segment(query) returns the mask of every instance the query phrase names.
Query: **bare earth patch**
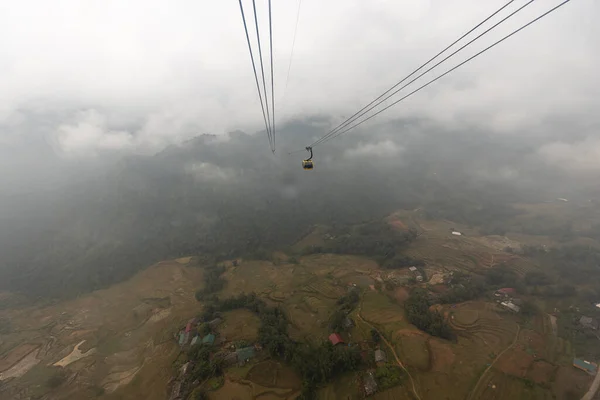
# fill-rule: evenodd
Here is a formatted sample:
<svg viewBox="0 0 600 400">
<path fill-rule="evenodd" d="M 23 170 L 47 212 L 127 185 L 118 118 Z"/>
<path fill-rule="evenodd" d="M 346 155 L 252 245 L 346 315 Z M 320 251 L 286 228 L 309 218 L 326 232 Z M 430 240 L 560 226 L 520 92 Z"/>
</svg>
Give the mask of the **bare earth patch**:
<svg viewBox="0 0 600 400">
<path fill-rule="evenodd" d="M 73 350 L 70 354 L 52 365 L 56 366 L 65 367 L 72 363 L 73 363 L 81 359 L 89 356 L 94 354 L 96 350 L 95 349 L 91 349 L 86 352 L 81 352 L 79 349 L 82 344 L 85 343 L 85 339 L 75 346 Z"/>
<path fill-rule="evenodd" d="M 8 354 L 0 360 L 0 372 L 4 371 L 8 369 L 14 365 L 20 360 L 37 348 L 39 347 L 39 344 L 24 344 L 19 346 L 14 349 Z"/>
<path fill-rule="evenodd" d="M 451 372 L 451 367 L 454 363 L 456 358 L 454 353 L 450 345 L 440 340 L 432 338 L 429 342 L 429 347 L 432 354 L 432 371 L 441 372 Z"/>
<path fill-rule="evenodd" d="M 168 309 L 164 309 L 159 311 L 155 313 L 149 318 L 147 322 L 150 323 L 155 323 L 164 319 L 168 317 L 171 313 L 171 309 L 170 308 Z"/>
<path fill-rule="evenodd" d="M 38 352 L 39 354 L 39 349 L 33 351 L 23 358 L 16 364 L 12 367 L 6 371 L 0 374 L 0 381 L 6 380 L 10 378 L 17 378 L 22 376 L 41 361 L 37 359 Z"/>
<path fill-rule="evenodd" d="M 120 387 L 126 385 L 132 381 L 136 374 L 140 371 L 141 367 L 134 367 L 128 370 L 120 372 L 114 372 L 108 375 L 105 380 L 102 386 L 108 393 L 112 393 Z"/>
<path fill-rule="evenodd" d="M 397 301 L 402 303 L 408 299 L 409 297 L 409 293 L 407 289 L 403 287 L 397 287 L 394 292 L 394 296 Z"/>
</svg>

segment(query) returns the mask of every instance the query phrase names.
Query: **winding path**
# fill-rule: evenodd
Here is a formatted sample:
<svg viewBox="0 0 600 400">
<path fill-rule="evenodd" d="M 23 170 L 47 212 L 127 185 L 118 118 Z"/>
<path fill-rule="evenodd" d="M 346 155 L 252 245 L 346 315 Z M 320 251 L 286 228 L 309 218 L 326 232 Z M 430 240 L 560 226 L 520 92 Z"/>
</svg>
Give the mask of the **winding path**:
<svg viewBox="0 0 600 400">
<path fill-rule="evenodd" d="M 517 343 L 520 331 L 520 326 L 521 325 L 517 324 L 517 331 L 515 335 L 515 337 L 512 343 L 501 352 L 494 360 L 485 370 L 480 377 L 475 386 L 468 396 L 468 400 L 471 400 L 476 392 L 481 382 L 487 373 L 502 356 L 505 352 L 512 348 Z"/>
<path fill-rule="evenodd" d="M 599 368 L 594 379 L 587 393 L 583 396 L 581 400 L 592 400 L 594 397 L 600 386 L 600 370 Z"/>
<path fill-rule="evenodd" d="M 360 313 L 361 313 L 363 299 L 361 296 L 361 301 L 358 308 L 357 313 L 357 318 L 362 322 L 378 333 L 381 338 L 390 349 L 391 350 L 398 365 L 406 372 L 410 379 L 412 386 L 413 393 L 417 400 L 421 400 L 417 392 L 415 384 L 413 379 L 411 375 L 407 369 L 400 360 L 394 348 L 388 341 L 382 333 L 370 323 L 368 321 L 364 320 Z"/>
</svg>

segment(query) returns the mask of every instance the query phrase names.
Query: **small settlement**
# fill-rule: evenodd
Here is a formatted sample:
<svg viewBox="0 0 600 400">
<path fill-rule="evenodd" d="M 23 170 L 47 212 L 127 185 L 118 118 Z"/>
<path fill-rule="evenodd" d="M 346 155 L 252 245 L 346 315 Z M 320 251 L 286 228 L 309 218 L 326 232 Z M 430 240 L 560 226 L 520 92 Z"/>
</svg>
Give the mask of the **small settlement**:
<svg viewBox="0 0 600 400">
<path fill-rule="evenodd" d="M 373 343 L 367 341 L 363 341 L 356 343 L 346 342 L 339 333 L 334 332 L 329 335 L 328 339 L 333 346 L 358 346 L 361 350 L 361 356 L 364 361 L 371 360 L 370 363 L 374 359 L 376 367 L 384 367 L 387 363 L 387 355 L 382 349 L 378 347 L 373 350 Z M 379 387 L 375 375 L 375 369 L 371 368 L 361 375 L 359 391 L 368 397 L 376 393 Z"/>
<path fill-rule="evenodd" d="M 186 350 L 193 346 L 200 344 L 210 346 L 214 351 L 210 357 L 221 358 L 225 366 L 243 366 L 258 355 L 262 351 L 262 347 L 259 343 L 232 342 L 219 334 L 217 329 L 224 321 L 220 318 L 216 318 L 208 322 L 204 323 L 195 318 L 188 321 L 175 337 L 182 350 Z M 190 361 L 181 368 L 177 377 L 175 377 L 171 383 L 171 389 L 170 400 L 178 400 L 182 398 L 182 385 L 190 368 Z"/>
<path fill-rule="evenodd" d="M 499 300 L 497 300 L 502 307 L 508 310 L 516 313 L 520 313 L 520 304 L 522 303 L 521 299 L 516 297 L 517 291 L 513 288 L 502 288 L 495 291 L 494 296 Z"/>
</svg>

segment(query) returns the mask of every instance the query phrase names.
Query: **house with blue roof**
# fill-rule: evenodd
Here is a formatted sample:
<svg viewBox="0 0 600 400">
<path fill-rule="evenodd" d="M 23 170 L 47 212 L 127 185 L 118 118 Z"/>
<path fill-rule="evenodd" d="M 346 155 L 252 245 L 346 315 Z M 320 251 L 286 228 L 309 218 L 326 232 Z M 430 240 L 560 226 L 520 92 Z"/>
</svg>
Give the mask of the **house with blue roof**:
<svg viewBox="0 0 600 400">
<path fill-rule="evenodd" d="M 213 345 L 215 341 L 216 337 L 214 334 L 210 333 L 211 334 L 208 334 L 202 338 L 202 343 L 205 344 Z"/>
<path fill-rule="evenodd" d="M 580 359 L 574 359 L 573 362 L 573 366 L 586 372 L 591 375 L 595 375 L 597 372 L 598 367 L 596 363 L 595 363 Z"/>
<path fill-rule="evenodd" d="M 255 348 L 251 346 L 250 347 L 246 347 L 242 348 L 236 350 L 237 358 L 238 359 L 240 363 L 244 363 L 248 360 L 255 357 Z"/>
</svg>

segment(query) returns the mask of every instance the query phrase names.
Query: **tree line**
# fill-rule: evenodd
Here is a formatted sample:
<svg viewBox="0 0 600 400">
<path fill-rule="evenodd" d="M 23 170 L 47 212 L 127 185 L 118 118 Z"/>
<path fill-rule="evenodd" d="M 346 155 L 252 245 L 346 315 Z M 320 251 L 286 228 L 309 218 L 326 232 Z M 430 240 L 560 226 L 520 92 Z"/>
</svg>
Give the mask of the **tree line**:
<svg viewBox="0 0 600 400">
<path fill-rule="evenodd" d="M 312 246 L 304 250 L 304 254 L 319 253 L 350 254 L 364 256 L 372 258 L 385 268 L 398 268 L 407 267 L 420 262 L 405 256 L 402 256 L 401 252 L 418 237 L 417 231 L 413 229 L 406 231 L 400 231 L 383 221 L 376 221 L 354 226 L 343 226 L 336 228 L 334 238 L 319 246 Z"/>
<path fill-rule="evenodd" d="M 207 298 L 206 297 L 219 291 L 224 287 L 226 282 L 221 276 L 224 271 L 225 273 L 225 267 L 216 264 L 212 264 L 204 269 L 203 279 L 205 284 L 203 289 L 197 290 L 195 294 L 196 300 L 200 301 Z"/>
<path fill-rule="evenodd" d="M 452 340 L 456 338 L 453 331 L 440 313 L 436 311 L 430 311 L 430 307 L 433 303 L 424 289 L 416 288 L 412 290 L 408 300 L 404 304 L 405 309 L 409 322 L 421 330 L 433 336 L 437 336 L 445 339 Z"/>
<path fill-rule="evenodd" d="M 358 289 L 353 288 L 349 293 L 345 295 L 338 299 L 336 303 L 338 307 L 332 314 L 329 325 L 332 331 L 337 332 L 342 332 L 346 331 L 349 326 L 344 323 L 348 320 L 348 315 L 355 307 L 358 303 L 359 299 Z"/>
</svg>

